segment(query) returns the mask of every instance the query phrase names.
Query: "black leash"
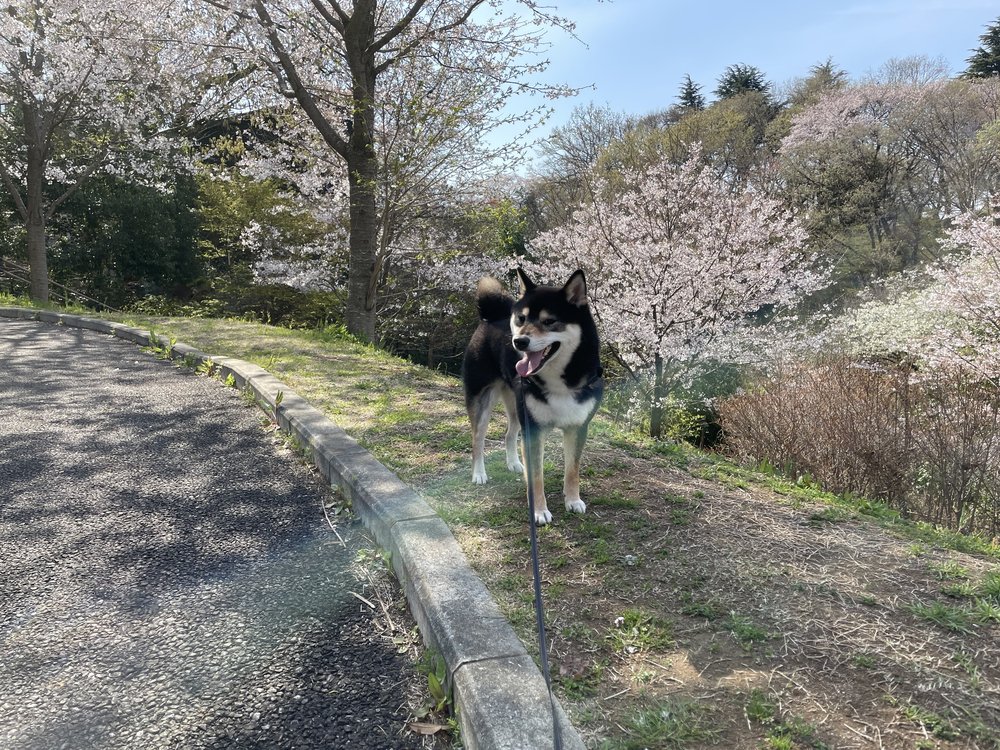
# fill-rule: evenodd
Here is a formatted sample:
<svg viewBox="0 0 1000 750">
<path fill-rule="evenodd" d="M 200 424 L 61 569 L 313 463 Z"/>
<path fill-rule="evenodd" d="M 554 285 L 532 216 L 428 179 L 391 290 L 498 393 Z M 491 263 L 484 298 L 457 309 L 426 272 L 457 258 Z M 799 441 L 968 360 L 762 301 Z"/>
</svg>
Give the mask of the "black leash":
<svg viewBox="0 0 1000 750">
<path fill-rule="evenodd" d="M 542 670 L 549 696 L 552 713 L 554 750 L 562 750 L 562 741 L 555 700 L 552 690 L 548 660 L 544 621 L 544 616 L 536 525 L 534 513 L 533 472 L 530 457 L 529 434 L 524 392 L 525 378 L 519 378 L 516 390 L 518 417 L 521 424 L 525 458 L 529 522 L 529 531 L 533 574 L 536 623 Z"/>
</svg>

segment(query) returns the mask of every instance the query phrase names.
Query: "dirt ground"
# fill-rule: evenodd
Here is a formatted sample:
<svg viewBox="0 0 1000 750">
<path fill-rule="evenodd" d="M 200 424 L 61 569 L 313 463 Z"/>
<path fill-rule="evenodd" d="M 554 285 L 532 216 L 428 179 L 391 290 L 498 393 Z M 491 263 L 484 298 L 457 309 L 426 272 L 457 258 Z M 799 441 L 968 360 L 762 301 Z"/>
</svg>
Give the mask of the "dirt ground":
<svg viewBox="0 0 1000 750">
<path fill-rule="evenodd" d="M 957 552 L 895 532 L 844 506 L 832 505 L 795 488 L 782 494 L 724 462 L 692 462 L 675 453 L 637 455 L 598 438 L 589 452 L 583 495 L 590 507 L 583 517 L 561 511 L 561 462 L 554 442 L 547 484 L 556 522 L 540 533 L 551 660 L 558 694 L 591 746 L 597 748 L 1000 748 L 1000 562 L 991 556 Z M 480 517 L 452 523 L 468 555 L 528 644 L 533 644 L 530 580 L 518 483 L 504 478 L 495 492 L 464 496 L 462 501 L 483 505 Z M 491 474 L 500 475 L 506 470 L 496 463 Z"/>
</svg>

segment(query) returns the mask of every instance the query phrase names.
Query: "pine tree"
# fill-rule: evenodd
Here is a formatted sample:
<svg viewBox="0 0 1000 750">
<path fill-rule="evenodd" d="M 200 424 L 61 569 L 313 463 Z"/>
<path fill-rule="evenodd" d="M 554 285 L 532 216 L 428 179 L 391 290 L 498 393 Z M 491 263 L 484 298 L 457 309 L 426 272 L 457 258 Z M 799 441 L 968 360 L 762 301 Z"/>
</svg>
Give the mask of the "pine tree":
<svg viewBox="0 0 1000 750">
<path fill-rule="evenodd" d="M 964 78 L 988 78 L 1000 75 L 1000 18 L 997 22 L 987 27 L 987 31 L 979 37 L 982 45 L 973 51 L 973 55 L 967 59 L 969 66 L 963 74 Z"/>
<path fill-rule="evenodd" d="M 701 93 L 701 86 L 694 83 L 691 78 L 690 74 L 686 74 L 679 93 L 678 100 L 679 106 L 687 109 L 696 110 L 703 110 L 706 104 L 704 96 Z"/>
<path fill-rule="evenodd" d="M 719 79 L 718 86 L 714 92 L 719 99 L 727 99 L 747 92 L 754 91 L 765 94 L 769 93 L 770 86 L 761 70 L 754 66 L 742 64 L 735 64 L 729 66 Z"/>
</svg>

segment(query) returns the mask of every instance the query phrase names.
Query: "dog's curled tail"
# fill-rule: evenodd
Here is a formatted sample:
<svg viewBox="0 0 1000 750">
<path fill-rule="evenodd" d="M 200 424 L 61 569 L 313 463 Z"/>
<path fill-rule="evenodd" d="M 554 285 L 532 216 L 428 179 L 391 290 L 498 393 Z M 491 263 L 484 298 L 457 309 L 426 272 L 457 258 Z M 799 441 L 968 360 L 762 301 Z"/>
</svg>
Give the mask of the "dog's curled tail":
<svg viewBox="0 0 1000 750">
<path fill-rule="evenodd" d="M 513 304 L 513 299 L 497 279 L 484 276 L 479 281 L 477 287 L 477 303 L 481 319 L 490 322 L 500 321 L 510 317 Z"/>
</svg>

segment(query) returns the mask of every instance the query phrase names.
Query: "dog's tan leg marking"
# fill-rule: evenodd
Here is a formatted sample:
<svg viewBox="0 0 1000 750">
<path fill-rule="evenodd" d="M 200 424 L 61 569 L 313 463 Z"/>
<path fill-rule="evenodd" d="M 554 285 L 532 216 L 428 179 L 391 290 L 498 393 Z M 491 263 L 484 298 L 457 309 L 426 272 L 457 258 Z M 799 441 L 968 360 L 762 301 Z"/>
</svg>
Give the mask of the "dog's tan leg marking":
<svg viewBox="0 0 1000 750">
<path fill-rule="evenodd" d="M 485 484 L 488 479 L 485 467 L 485 442 L 490 416 L 496 397 L 495 388 L 489 388 L 480 393 L 469 405 L 468 413 L 472 429 L 473 455 L 473 468 L 472 479 L 474 484 Z"/>
<path fill-rule="evenodd" d="M 517 473 L 524 473 L 524 467 L 519 457 L 518 446 L 518 438 L 520 431 L 515 393 L 509 388 L 503 387 L 501 394 L 507 419 L 507 431 L 505 437 L 505 444 L 507 465 L 510 470 Z"/>
<path fill-rule="evenodd" d="M 564 466 L 564 494 L 565 506 L 568 511 L 584 514 L 587 506 L 580 497 L 580 464 L 583 450 L 587 435 L 587 425 L 580 428 L 569 428 L 564 430 L 563 437 L 565 468 Z"/>
<path fill-rule="evenodd" d="M 532 430 L 528 440 L 522 442 L 524 449 L 524 467 L 531 467 L 533 501 L 533 512 L 536 525 L 544 525 L 550 523 L 552 519 L 551 513 L 548 509 L 544 489 L 543 465 L 544 461 L 544 445 L 547 434 L 546 430 Z M 527 481 L 528 472 L 525 468 L 525 475 Z"/>
</svg>

